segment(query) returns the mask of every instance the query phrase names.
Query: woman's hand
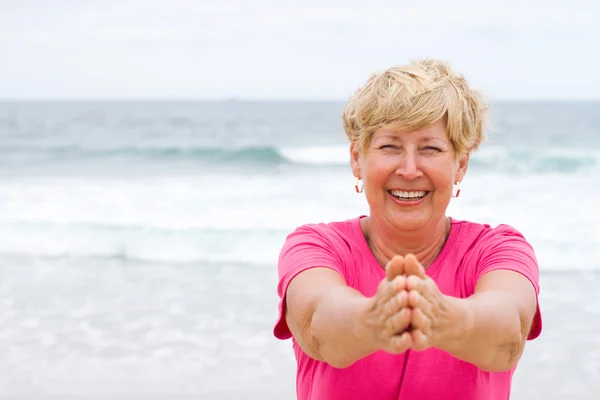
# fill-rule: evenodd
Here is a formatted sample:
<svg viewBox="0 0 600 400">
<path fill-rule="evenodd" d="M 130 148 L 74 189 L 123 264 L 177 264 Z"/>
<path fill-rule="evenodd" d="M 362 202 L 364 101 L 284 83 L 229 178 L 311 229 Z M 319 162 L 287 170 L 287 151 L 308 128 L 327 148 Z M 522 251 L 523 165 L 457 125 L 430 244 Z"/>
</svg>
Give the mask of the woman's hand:
<svg viewBox="0 0 600 400">
<path fill-rule="evenodd" d="M 411 347 L 413 350 L 420 351 L 441 344 L 450 333 L 451 325 L 451 317 L 447 302 L 447 297 L 441 293 L 434 281 L 425 274 L 425 270 L 414 255 L 408 254 L 404 259 L 404 272 L 406 276 L 406 281 L 405 285 L 408 296 L 408 304 L 412 311 L 410 321 Z"/>
<path fill-rule="evenodd" d="M 439 346 L 449 336 L 451 327 L 450 311 L 447 306 L 447 297 L 441 293 L 434 281 L 425 274 L 425 270 L 414 255 L 410 254 L 406 256 L 394 256 L 386 266 L 386 278 L 380 283 L 376 295 L 371 298 L 371 303 L 363 319 L 362 328 L 362 335 L 373 343 L 373 348 L 380 349 L 394 354 L 398 354 L 410 349 L 421 351 L 434 346 Z"/>
<path fill-rule="evenodd" d="M 411 347 L 412 340 L 411 334 L 408 330 L 412 315 L 409 305 L 409 292 L 407 284 L 408 280 L 405 274 L 405 258 L 396 255 L 386 266 L 386 278 L 379 284 L 376 295 L 371 298 L 371 303 L 363 316 L 361 335 L 373 343 L 373 348 L 395 354 L 402 353 Z"/>
</svg>

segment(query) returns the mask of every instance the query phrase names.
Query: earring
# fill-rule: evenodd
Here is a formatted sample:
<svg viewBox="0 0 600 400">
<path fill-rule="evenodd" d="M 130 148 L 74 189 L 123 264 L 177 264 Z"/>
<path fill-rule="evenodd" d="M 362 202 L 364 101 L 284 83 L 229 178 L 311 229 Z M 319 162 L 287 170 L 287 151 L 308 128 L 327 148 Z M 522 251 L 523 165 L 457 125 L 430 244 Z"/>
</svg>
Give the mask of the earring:
<svg viewBox="0 0 600 400">
<path fill-rule="evenodd" d="M 356 177 L 355 183 L 354 187 L 355 186 L 356 193 L 362 193 L 363 191 L 363 186 L 361 181 L 360 183 L 360 178 Z"/>
<path fill-rule="evenodd" d="M 452 197 L 457 198 L 459 197 L 461 189 L 460 188 L 460 181 L 457 181 L 453 186 L 453 192 Z"/>
</svg>

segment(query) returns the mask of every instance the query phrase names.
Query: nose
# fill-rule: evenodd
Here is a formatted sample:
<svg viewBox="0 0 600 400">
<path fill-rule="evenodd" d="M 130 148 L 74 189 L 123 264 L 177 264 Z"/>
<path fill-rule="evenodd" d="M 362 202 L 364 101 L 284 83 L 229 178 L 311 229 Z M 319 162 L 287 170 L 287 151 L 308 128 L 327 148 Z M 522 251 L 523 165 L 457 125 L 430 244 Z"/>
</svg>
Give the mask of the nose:
<svg viewBox="0 0 600 400">
<path fill-rule="evenodd" d="M 410 149 L 406 149 L 403 153 L 399 160 L 400 164 L 396 171 L 396 173 L 400 175 L 407 180 L 413 180 L 418 178 L 422 176 L 423 174 L 419 166 L 418 157 L 415 151 Z"/>
</svg>

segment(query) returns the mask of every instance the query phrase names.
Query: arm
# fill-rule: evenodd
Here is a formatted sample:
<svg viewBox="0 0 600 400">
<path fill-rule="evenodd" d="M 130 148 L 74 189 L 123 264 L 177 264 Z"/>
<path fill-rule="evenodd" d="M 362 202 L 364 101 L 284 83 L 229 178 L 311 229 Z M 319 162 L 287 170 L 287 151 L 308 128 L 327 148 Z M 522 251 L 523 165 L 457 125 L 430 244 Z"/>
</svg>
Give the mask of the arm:
<svg viewBox="0 0 600 400">
<path fill-rule="evenodd" d="M 467 299 L 445 298 L 451 319 L 447 325 L 455 328 L 448 330 L 449 336 L 443 339 L 438 347 L 458 358 L 471 363 L 486 371 L 505 371 L 515 367 L 522 354 L 537 307 L 536 293 L 530 281 L 520 273 L 508 270 L 494 270 L 483 275 L 476 285 L 475 293 Z"/>
<path fill-rule="evenodd" d="M 379 285 L 375 296 L 369 298 L 347 286 L 341 275 L 331 269 L 314 267 L 303 271 L 293 278 L 288 287 L 286 298 L 286 323 L 302 350 L 309 356 L 338 368 L 344 368 L 380 349 L 397 354 L 406 351 L 410 346 L 411 335 L 406 330 L 410 321 L 410 313 L 406 288 L 407 280 L 404 274 L 404 260 L 400 258 L 393 258 L 386 267 L 386 276 Z"/>
<path fill-rule="evenodd" d="M 357 328 L 360 324 L 361 317 L 369 306 L 368 299 L 355 290 L 346 285 L 343 278 L 336 272 L 328 268 L 311 268 L 300 273 L 289 284 L 286 296 L 286 321 L 291 332 L 303 351 L 312 358 L 325 362 L 337 368 L 343 368 L 377 350 L 368 346 L 361 338 Z"/>
</svg>

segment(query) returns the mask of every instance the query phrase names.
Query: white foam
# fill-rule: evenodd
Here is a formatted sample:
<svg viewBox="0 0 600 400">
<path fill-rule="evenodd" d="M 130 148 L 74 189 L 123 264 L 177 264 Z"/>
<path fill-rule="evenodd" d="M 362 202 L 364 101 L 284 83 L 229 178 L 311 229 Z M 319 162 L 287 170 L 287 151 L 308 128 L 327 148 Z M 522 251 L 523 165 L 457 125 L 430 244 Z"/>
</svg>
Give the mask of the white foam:
<svg viewBox="0 0 600 400">
<path fill-rule="evenodd" d="M 279 149 L 280 153 L 288 160 L 293 163 L 312 165 L 349 165 L 350 161 L 349 145 L 334 145 L 330 146 L 318 146 L 296 147 L 285 147 Z"/>
<path fill-rule="evenodd" d="M 0 253 L 36 254 L 46 256 L 68 256 L 121 257 L 164 262 L 225 261 L 248 263 L 274 263 L 287 232 L 305 223 L 341 220 L 369 212 L 364 196 L 354 193 L 352 176 L 349 170 L 320 170 L 318 178 L 312 173 L 243 176 L 214 174 L 206 176 L 171 178 L 146 178 L 137 180 L 56 178 L 6 181 L 0 182 Z M 493 224 L 508 223 L 522 231 L 535 247 L 542 269 L 595 269 L 600 267 L 589 260 L 600 259 L 600 215 L 593 213 L 600 184 L 578 175 L 510 176 L 498 174 L 467 174 L 460 197 L 451 202 L 449 214 L 455 217 Z M 585 188 L 587 195 L 567 188 Z"/>
</svg>

